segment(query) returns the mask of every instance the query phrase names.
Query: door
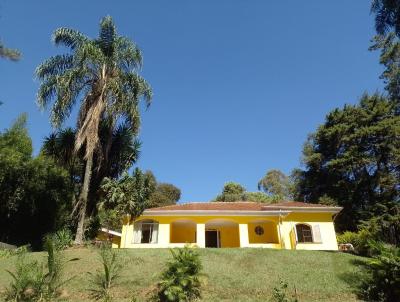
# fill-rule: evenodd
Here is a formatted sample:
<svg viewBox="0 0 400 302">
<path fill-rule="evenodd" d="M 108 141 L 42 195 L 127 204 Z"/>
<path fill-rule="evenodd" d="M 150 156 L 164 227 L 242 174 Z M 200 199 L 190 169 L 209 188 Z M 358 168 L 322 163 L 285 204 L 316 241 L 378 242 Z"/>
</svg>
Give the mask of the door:
<svg viewBox="0 0 400 302">
<path fill-rule="evenodd" d="M 220 244 L 219 231 L 215 230 L 206 230 L 205 235 L 205 246 L 207 247 L 216 248 L 220 247 Z"/>
</svg>

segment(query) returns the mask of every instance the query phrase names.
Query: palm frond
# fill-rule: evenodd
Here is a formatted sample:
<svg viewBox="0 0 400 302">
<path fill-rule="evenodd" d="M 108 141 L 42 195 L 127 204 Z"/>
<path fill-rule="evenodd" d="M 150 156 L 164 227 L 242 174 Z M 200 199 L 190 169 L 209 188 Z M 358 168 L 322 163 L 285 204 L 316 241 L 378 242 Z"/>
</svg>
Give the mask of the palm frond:
<svg viewBox="0 0 400 302">
<path fill-rule="evenodd" d="M 0 57 L 3 58 L 9 59 L 13 61 L 17 61 L 20 59 L 21 55 L 21 54 L 18 50 L 14 49 L 11 49 L 4 46 L 3 43 L 0 42 Z"/>
<path fill-rule="evenodd" d="M 116 36 L 116 29 L 112 19 L 110 16 L 106 16 L 101 20 L 100 25 L 100 29 L 98 42 L 100 46 L 101 49 L 106 56 L 111 56 L 114 50 L 114 44 Z"/>
<path fill-rule="evenodd" d="M 52 76 L 61 74 L 67 70 L 73 67 L 73 56 L 68 54 L 64 54 L 66 55 L 58 55 L 51 57 L 47 60 L 45 61 L 37 67 L 35 72 L 37 77 L 42 80 Z"/>
<path fill-rule="evenodd" d="M 53 34 L 53 40 L 56 45 L 63 45 L 72 49 L 72 50 L 76 48 L 89 40 L 86 36 L 79 32 L 79 31 L 68 28 L 63 27 L 55 30 Z"/>
</svg>

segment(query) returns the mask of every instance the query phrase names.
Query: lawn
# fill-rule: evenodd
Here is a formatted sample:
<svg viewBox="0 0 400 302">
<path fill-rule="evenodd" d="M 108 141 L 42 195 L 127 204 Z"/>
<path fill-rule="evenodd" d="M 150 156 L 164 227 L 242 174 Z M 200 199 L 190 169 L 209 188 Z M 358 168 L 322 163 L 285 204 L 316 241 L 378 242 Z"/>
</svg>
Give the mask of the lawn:
<svg viewBox="0 0 400 302">
<path fill-rule="evenodd" d="M 358 301 L 351 280 L 360 272 L 358 266 L 353 263 L 363 259 L 347 254 L 332 252 L 308 251 L 285 251 L 262 249 L 198 249 L 204 268 L 203 301 L 268 301 L 274 288 L 279 282 L 279 278 L 286 280 L 291 289 L 296 286 L 300 302 L 311 301 Z M 115 301 L 130 301 L 135 294 L 139 301 L 144 301 L 153 289 L 166 262 L 170 257 L 170 252 L 165 249 L 136 249 L 134 250 L 118 250 L 124 263 L 120 278 L 114 290 Z M 72 249 L 65 251 L 65 259 L 75 259 L 66 264 L 65 273 L 66 277 L 75 276 L 65 287 L 65 295 L 68 301 L 89 301 L 90 276 L 88 273 L 100 268 L 98 253 L 95 249 Z M 10 278 L 6 270 L 13 270 L 16 256 L 0 259 L 0 292 L 10 283 Z M 45 260 L 46 253 L 30 253 L 29 257 Z"/>
</svg>

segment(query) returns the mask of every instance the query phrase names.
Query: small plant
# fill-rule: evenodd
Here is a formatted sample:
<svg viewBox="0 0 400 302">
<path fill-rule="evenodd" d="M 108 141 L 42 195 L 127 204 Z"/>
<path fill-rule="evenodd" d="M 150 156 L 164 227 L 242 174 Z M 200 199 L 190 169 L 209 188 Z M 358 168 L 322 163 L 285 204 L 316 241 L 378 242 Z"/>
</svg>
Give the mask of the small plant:
<svg viewBox="0 0 400 302">
<path fill-rule="evenodd" d="M 112 300 L 112 296 L 110 291 L 119 275 L 122 265 L 118 256 L 117 252 L 108 245 L 103 244 L 100 249 L 100 257 L 102 265 L 102 270 L 98 270 L 93 274 L 89 273 L 92 277 L 91 283 L 93 287 L 89 289 L 91 293 L 93 298 L 97 300 L 110 301 Z"/>
<path fill-rule="evenodd" d="M 62 277 L 63 263 L 59 252 L 55 250 L 54 245 L 51 239 L 47 239 L 45 245 L 48 255 L 46 264 L 40 263 L 37 261 L 28 261 L 26 258 L 26 252 L 22 252 L 18 255 L 15 272 L 8 271 L 12 278 L 12 282 L 6 291 L 5 298 L 6 301 L 24 302 L 27 301 L 37 302 L 46 301 L 53 301 L 57 298 L 61 286 L 70 280 L 62 281 Z"/>
<path fill-rule="evenodd" d="M 60 250 L 68 248 L 68 247 L 72 246 L 73 240 L 73 236 L 72 232 L 68 229 L 65 228 L 58 231 L 53 235 L 53 239 L 54 245 L 57 250 Z"/>
<path fill-rule="evenodd" d="M 271 302 L 299 302 L 299 301 L 297 297 L 297 293 L 296 288 L 294 288 L 294 292 L 290 298 L 287 297 L 288 284 L 287 282 L 280 279 L 279 283 L 281 284 L 277 287 L 274 287 L 272 297 Z"/>
<path fill-rule="evenodd" d="M 167 269 L 162 273 L 161 280 L 158 285 L 158 300 L 162 302 L 185 302 L 194 300 L 200 298 L 201 294 L 200 286 L 201 286 L 199 278 L 202 266 L 199 256 L 194 250 L 186 246 L 185 248 L 171 251 L 173 259 L 167 263 Z"/>
</svg>

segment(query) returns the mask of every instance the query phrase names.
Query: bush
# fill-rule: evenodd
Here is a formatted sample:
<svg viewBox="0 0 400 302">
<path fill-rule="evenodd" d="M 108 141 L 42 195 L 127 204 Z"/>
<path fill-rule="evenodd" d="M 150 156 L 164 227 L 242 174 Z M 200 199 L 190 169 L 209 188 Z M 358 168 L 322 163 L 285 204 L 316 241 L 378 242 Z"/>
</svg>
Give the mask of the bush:
<svg viewBox="0 0 400 302">
<path fill-rule="evenodd" d="M 47 235 L 45 238 L 45 242 L 49 239 L 53 242 L 54 248 L 59 251 L 59 250 L 63 250 L 67 248 L 72 246 L 73 241 L 73 237 L 72 232 L 68 229 L 64 228 L 64 229 L 59 230 L 53 234 Z"/>
<path fill-rule="evenodd" d="M 97 270 L 94 274 L 88 273 L 93 276 L 91 281 L 92 287 L 90 290 L 92 297 L 97 300 L 110 301 L 112 300 L 112 296 L 110 291 L 119 275 L 119 273 L 122 267 L 122 264 L 120 260 L 116 251 L 112 249 L 109 245 L 103 244 L 100 249 L 100 257 L 102 265 L 102 270 Z"/>
<path fill-rule="evenodd" d="M 400 248 L 390 248 L 380 245 L 381 253 L 367 263 L 367 270 L 370 276 L 362 283 L 362 290 L 363 298 L 369 301 L 397 302 L 400 296 Z"/>
<path fill-rule="evenodd" d="M 162 274 L 162 279 L 158 286 L 158 300 L 164 302 L 166 301 L 171 302 L 183 302 L 192 301 L 201 297 L 200 283 L 200 279 L 199 279 L 202 266 L 199 256 L 193 249 L 186 247 L 185 248 L 171 251 L 173 259 L 167 263 L 167 268 Z"/>
<path fill-rule="evenodd" d="M 337 236 L 338 243 L 341 244 L 351 243 L 354 248 L 354 253 L 358 255 L 371 257 L 377 254 L 376 249 L 375 251 L 376 243 L 380 240 L 376 240 L 378 236 L 366 228 L 362 228 L 359 232 L 351 232 L 347 231 Z"/>
</svg>

